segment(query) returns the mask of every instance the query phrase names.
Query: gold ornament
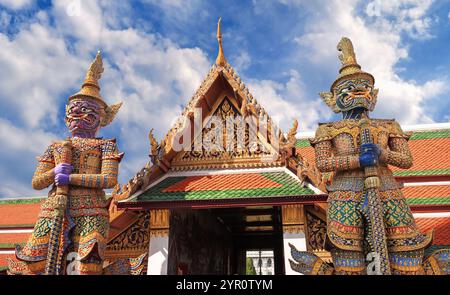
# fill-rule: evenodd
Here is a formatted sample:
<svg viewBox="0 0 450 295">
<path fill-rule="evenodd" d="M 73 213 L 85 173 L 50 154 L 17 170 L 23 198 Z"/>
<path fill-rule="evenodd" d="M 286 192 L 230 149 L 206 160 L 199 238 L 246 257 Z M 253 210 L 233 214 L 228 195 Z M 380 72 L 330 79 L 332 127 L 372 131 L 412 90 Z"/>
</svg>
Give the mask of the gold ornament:
<svg viewBox="0 0 450 295">
<path fill-rule="evenodd" d="M 221 18 L 219 18 L 217 28 L 217 37 L 219 45 L 219 50 L 218 55 L 216 59 L 216 64 L 220 66 L 225 66 L 227 62 L 223 51 L 222 41 L 221 26 Z"/>
<path fill-rule="evenodd" d="M 356 57 L 353 45 L 350 39 L 346 37 L 342 37 L 340 41 L 337 46 L 338 51 L 340 51 L 339 58 L 342 65 L 339 71 L 339 74 L 337 78 L 332 84 L 329 92 L 323 92 L 319 93 L 324 102 L 336 113 L 342 112 L 336 105 L 337 96 L 336 86 L 340 83 L 345 80 L 350 80 L 360 78 L 368 80 L 373 85 L 375 81 L 373 76 L 369 73 L 365 72 L 361 70 L 361 66 L 357 62 Z M 374 89 L 372 92 L 372 99 L 376 102 L 376 97 L 379 89 Z"/>
<path fill-rule="evenodd" d="M 151 147 L 150 154 L 150 156 L 156 156 L 158 153 L 159 147 L 160 147 L 158 143 L 153 134 L 154 129 L 152 128 L 149 132 L 148 136 Z"/>
<path fill-rule="evenodd" d="M 344 80 L 348 79 L 361 78 L 369 80 L 373 86 L 375 81 L 373 76 L 370 74 L 361 70 L 361 66 L 357 63 L 356 56 L 354 50 L 353 45 L 350 39 L 346 37 L 342 37 L 336 48 L 341 52 L 339 56 L 342 66 L 339 72 L 338 78 L 334 81 L 331 87 L 331 91 L 334 91 L 335 86 Z"/>
<path fill-rule="evenodd" d="M 122 105 L 122 102 L 117 103 L 110 106 L 104 101 L 100 94 L 100 90 L 99 81 L 101 77 L 104 70 L 101 53 L 99 50 L 94 60 L 90 65 L 86 74 L 84 82 L 79 92 L 69 97 L 69 101 L 76 99 L 83 99 L 90 98 L 100 103 L 100 105 L 104 108 L 104 112 L 101 117 L 101 126 L 103 127 L 111 123 Z M 67 111 L 67 105 L 66 108 Z"/>
</svg>

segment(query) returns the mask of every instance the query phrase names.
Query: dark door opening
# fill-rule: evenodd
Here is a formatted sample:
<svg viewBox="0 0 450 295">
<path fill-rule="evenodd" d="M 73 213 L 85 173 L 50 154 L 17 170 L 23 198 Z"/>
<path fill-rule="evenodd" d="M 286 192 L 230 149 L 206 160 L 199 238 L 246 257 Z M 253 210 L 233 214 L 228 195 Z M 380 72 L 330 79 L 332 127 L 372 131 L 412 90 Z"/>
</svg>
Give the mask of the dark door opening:
<svg viewBox="0 0 450 295">
<path fill-rule="evenodd" d="M 284 269 L 283 246 L 283 238 L 281 218 L 281 208 L 277 206 L 251 206 L 253 207 L 211 209 L 211 211 L 227 228 L 231 232 L 233 248 L 231 252 L 233 256 L 230 270 L 232 274 L 238 274 L 243 275 L 247 274 L 250 261 L 254 266 L 257 274 L 282 274 Z"/>
<path fill-rule="evenodd" d="M 235 274 L 246 275 L 248 257 L 254 262 L 255 257 L 248 256 L 258 254 L 261 258 L 261 266 L 257 268 L 257 274 L 283 274 L 284 267 L 283 248 L 283 238 L 281 218 L 281 208 L 277 206 L 254 206 L 250 207 L 221 208 L 213 209 L 182 209 L 172 210 L 170 220 L 168 267 L 168 274 L 188 274 L 197 275 L 220 274 L 231 275 Z"/>
</svg>

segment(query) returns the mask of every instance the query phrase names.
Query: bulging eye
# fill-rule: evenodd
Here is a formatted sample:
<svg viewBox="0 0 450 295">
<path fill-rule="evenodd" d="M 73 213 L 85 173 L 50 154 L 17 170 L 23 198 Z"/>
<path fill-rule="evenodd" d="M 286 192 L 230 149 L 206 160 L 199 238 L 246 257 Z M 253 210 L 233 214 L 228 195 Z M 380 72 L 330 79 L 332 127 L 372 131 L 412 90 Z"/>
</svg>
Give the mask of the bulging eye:
<svg viewBox="0 0 450 295">
<path fill-rule="evenodd" d="M 351 91 L 355 89 L 356 88 L 352 85 L 350 85 L 347 87 L 347 91 Z"/>
<path fill-rule="evenodd" d="M 83 107 L 82 106 L 81 111 L 85 113 L 88 112 L 89 109 L 85 108 L 87 107 Z"/>
</svg>

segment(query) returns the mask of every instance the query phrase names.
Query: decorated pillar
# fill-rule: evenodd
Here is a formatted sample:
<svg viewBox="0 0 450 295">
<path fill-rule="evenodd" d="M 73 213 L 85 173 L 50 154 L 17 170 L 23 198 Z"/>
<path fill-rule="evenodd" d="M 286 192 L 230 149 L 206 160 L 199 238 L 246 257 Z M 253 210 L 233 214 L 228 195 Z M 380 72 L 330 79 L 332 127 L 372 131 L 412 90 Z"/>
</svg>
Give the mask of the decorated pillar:
<svg viewBox="0 0 450 295">
<path fill-rule="evenodd" d="M 289 260 L 293 260 L 291 253 L 291 249 L 289 245 L 290 244 L 294 246 L 298 249 L 302 249 L 302 251 L 306 251 L 307 245 L 305 234 L 304 221 L 304 210 L 303 205 L 295 204 L 282 206 L 283 241 L 284 256 L 285 274 L 288 275 L 298 275 L 299 273 L 294 271 L 289 267 L 290 263 Z"/>
<path fill-rule="evenodd" d="M 169 221 L 170 211 L 166 209 L 156 209 L 154 210 L 150 210 L 150 237 L 148 265 L 147 275 L 167 275 L 168 264 L 169 230 Z"/>
</svg>

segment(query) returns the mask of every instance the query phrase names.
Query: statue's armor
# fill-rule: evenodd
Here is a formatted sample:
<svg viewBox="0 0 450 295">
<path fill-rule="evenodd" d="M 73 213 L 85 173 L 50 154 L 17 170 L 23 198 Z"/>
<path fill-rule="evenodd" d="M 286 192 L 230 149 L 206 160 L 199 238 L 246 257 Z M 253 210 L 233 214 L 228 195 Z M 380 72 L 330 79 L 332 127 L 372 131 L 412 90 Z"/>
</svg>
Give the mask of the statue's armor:
<svg viewBox="0 0 450 295">
<path fill-rule="evenodd" d="M 102 265 L 108 237 L 109 225 L 108 201 L 105 197 L 103 189 L 113 187 L 117 182 L 118 164 L 123 154 L 119 153 L 114 140 L 75 137 L 71 139 L 72 145 L 72 160 L 73 170 L 70 176 L 68 203 L 63 228 L 62 244 L 65 256 L 71 252 L 76 252 L 80 261 L 80 272 L 87 274 L 98 274 L 102 272 Z M 42 204 L 40 213 L 33 232 L 23 248 L 18 247 L 16 255 L 20 262 L 10 266 L 10 273 L 44 273 L 48 250 L 50 233 L 52 227 L 55 205 L 54 199 L 56 192 L 56 186 L 53 186 L 48 195 L 48 199 Z M 38 158 L 39 163 L 33 178 L 33 188 L 42 189 L 54 183 L 54 173 L 52 169 L 61 162 L 61 143 L 57 142 L 50 145 L 42 157 Z"/>
<path fill-rule="evenodd" d="M 359 120 L 345 119 L 336 122 L 320 124 L 315 137 L 311 142 L 315 150 L 317 167 L 322 172 L 334 172 L 332 182 L 327 187 L 329 194 L 328 200 L 327 227 L 328 247 L 342 250 L 355 251 L 354 253 L 367 253 L 367 245 L 364 239 L 364 234 L 367 230 L 365 218 L 361 208 L 364 192 L 364 169 L 360 167 L 359 158 L 360 134 Z M 381 147 L 381 152 L 377 169 L 380 180 L 379 194 L 383 204 L 383 210 L 387 239 L 387 244 L 390 255 L 391 267 L 414 272 L 419 270 L 424 248 L 432 242 L 432 232 L 424 235 L 418 230 L 411 212 L 401 191 L 402 185 L 396 181 L 388 165 L 392 165 L 402 168 L 408 168 L 412 166 L 412 158 L 407 142 L 410 136 L 404 133 L 397 122 L 393 120 L 370 119 L 370 129 L 373 142 Z M 396 259 L 411 262 L 403 268 L 402 261 L 395 263 Z M 406 258 L 400 252 L 412 251 Z M 414 252 L 416 250 L 422 251 L 422 255 Z M 363 271 L 365 267 L 363 263 L 361 267 Z"/>
</svg>

